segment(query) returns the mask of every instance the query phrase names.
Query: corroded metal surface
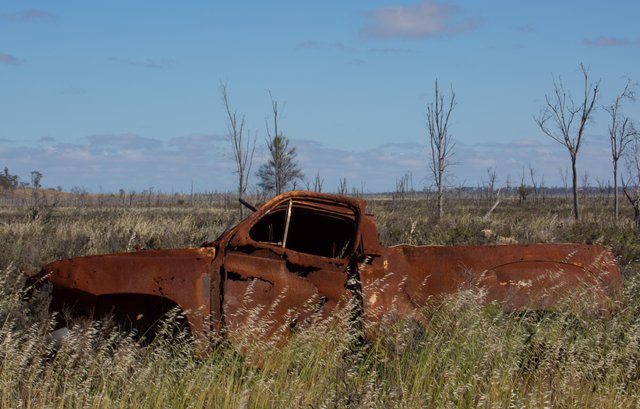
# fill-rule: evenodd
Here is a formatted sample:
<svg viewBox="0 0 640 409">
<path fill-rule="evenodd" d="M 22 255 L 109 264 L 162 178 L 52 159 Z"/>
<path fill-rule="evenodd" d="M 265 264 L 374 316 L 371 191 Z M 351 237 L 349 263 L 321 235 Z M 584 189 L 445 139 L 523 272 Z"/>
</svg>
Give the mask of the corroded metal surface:
<svg viewBox="0 0 640 409">
<path fill-rule="evenodd" d="M 55 310 L 70 308 L 80 310 L 85 314 L 90 315 L 95 313 L 96 304 L 101 298 L 108 299 L 116 295 L 127 295 L 134 302 L 128 302 L 120 297 L 129 311 L 129 319 L 134 320 L 146 319 L 149 313 L 154 314 L 153 321 L 158 319 L 154 311 L 147 311 L 144 302 L 155 299 L 164 299 L 169 300 L 187 314 L 189 325 L 202 331 L 209 315 L 219 316 L 219 291 L 210 291 L 220 286 L 218 274 L 212 274 L 212 265 L 215 255 L 215 248 L 198 248 L 136 252 L 84 257 L 56 261 L 43 267 L 42 272 L 53 285 L 53 296 L 52 305 Z M 110 313 L 107 305 L 104 312 Z"/>
<path fill-rule="evenodd" d="M 352 300 L 360 306 L 355 310 L 371 328 L 388 315 L 414 317 L 420 322 L 420 309 L 440 297 L 467 288 L 482 288 L 486 302 L 499 301 L 507 311 L 525 308 L 549 309 L 568 297 L 585 290 L 592 299 L 596 309 L 607 308 L 609 302 L 621 294 L 622 280 L 611 251 L 605 247 L 570 244 L 507 245 L 501 246 L 410 246 L 383 247 L 379 244 L 374 216 L 366 214 L 364 201 L 325 194 L 298 191 L 286 193 L 271 200 L 215 241 L 196 249 L 149 251 L 77 258 L 54 262 L 44 267 L 43 272 L 54 286 L 53 308 L 69 306 L 87 314 L 93 314 L 100 303 L 120 309 L 129 320 L 139 320 L 161 308 L 155 301 L 165 300 L 186 312 L 193 335 L 225 334 L 233 339 L 246 339 L 247 327 L 264 336 L 277 338 L 313 320 L 325 318 Z"/>
<path fill-rule="evenodd" d="M 411 315 L 420 320 L 419 308 L 443 295 L 451 294 L 462 289 L 479 288 L 485 291 L 484 298 L 487 302 L 498 301 L 509 311 L 527 309 L 547 310 L 569 297 L 586 294 L 596 311 L 610 308 L 609 302 L 620 295 L 622 284 L 620 275 L 610 250 L 606 248 L 574 244 L 534 245 L 508 246 L 423 246 L 419 247 L 401 246 L 381 250 L 382 256 L 360 269 L 365 313 L 369 322 L 373 322 L 390 313 L 402 316 Z"/>
</svg>

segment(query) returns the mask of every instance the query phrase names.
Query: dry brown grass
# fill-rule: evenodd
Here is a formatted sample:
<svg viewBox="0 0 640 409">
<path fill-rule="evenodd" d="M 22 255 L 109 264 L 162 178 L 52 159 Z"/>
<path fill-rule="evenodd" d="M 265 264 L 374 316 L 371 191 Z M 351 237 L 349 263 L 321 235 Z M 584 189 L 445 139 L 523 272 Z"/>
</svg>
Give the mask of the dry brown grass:
<svg viewBox="0 0 640 409">
<path fill-rule="evenodd" d="M 451 202 L 446 219 L 436 225 L 431 205 L 423 202 L 372 201 L 370 210 L 377 213 L 381 237 L 388 244 L 483 244 L 488 239 L 479 233 L 484 227 L 524 243 L 572 241 L 612 245 L 626 274 L 626 304 L 614 315 L 600 318 L 588 315 L 588 296 L 555 314 L 504 314 L 496 305 L 483 306 L 472 289 L 424 309 L 430 325 L 422 329 L 410 321 L 390 321 L 378 341 L 359 346 L 358 335 L 343 315 L 296 334 L 282 349 L 267 349 L 262 369 L 249 365 L 234 345 L 221 341 L 206 358 L 198 358 L 191 343 L 164 337 L 146 347 L 139 346 L 128 335 L 115 332 L 109 323 L 88 324 L 78 329 L 54 352 L 44 298 L 23 304 L 21 265 L 31 271 L 55 258 L 146 248 L 195 246 L 218 235 L 234 218 L 233 210 L 221 206 L 207 207 L 166 206 L 152 207 L 54 207 L 49 217 L 32 219 L 26 207 L 0 207 L 0 293 L 0 407 L 54 407 L 65 408 L 162 407 L 261 408 L 286 407 L 454 407 L 599 408 L 638 407 L 640 403 L 640 284 L 638 278 L 640 240 L 626 214 L 623 222 L 613 222 L 608 208 L 598 201 L 586 205 L 583 222 L 573 222 L 563 201 L 527 204 L 503 202 L 488 219 L 483 217 L 491 204 L 468 199 Z"/>
</svg>

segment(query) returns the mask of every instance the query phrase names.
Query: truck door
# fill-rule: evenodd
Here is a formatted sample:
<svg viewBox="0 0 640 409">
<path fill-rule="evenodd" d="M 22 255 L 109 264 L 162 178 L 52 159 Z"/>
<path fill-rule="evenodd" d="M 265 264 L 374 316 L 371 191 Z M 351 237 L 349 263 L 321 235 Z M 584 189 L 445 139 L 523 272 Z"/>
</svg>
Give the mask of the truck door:
<svg viewBox="0 0 640 409">
<path fill-rule="evenodd" d="M 343 204 L 319 200 L 289 198 L 263 212 L 251 222 L 240 228 L 227 245 L 223 264 L 224 272 L 223 303 L 224 326 L 230 338 L 255 338 L 280 339 L 293 329 L 317 319 L 325 318 L 348 301 L 352 293 L 346 288 L 348 275 L 347 269 L 351 255 L 355 251 L 358 226 L 358 209 Z"/>
</svg>

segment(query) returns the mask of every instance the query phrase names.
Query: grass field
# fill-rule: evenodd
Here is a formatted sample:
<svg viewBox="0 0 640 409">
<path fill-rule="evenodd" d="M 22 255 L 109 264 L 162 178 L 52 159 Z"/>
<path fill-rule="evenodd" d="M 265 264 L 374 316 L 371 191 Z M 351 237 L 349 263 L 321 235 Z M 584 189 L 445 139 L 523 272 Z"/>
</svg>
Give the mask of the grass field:
<svg viewBox="0 0 640 409">
<path fill-rule="evenodd" d="M 492 201 L 468 198 L 450 199 L 445 220 L 435 223 L 432 202 L 373 200 L 368 209 L 377 215 L 380 237 L 384 244 L 491 244 L 494 240 L 479 233 L 486 228 L 522 243 L 543 242 L 572 242 L 604 244 L 613 248 L 625 277 L 625 302 L 614 315 L 595 318 L 589 311 L 588 296 L 553 314 L 505 314 L 495 305 L 481 305 L 478 291 L 469 290 L 423 310 L 430 323 L 427 328 L 418 328 L 412 322 L 390 321 L 379 340 L 359 345 L 346 317 L 339 316 L 296 334 L 283 348 L 265 351 L 261 369 L 251 365 L 226 340 L 212 340 L 211 352 L 204 357 L 194 353 L 200 347 L 184 339 L 160 337 L 144 348 L 106 323 L 87 323 L 77 330 L 54 352 L 44 294 L 25 304 L 20 293 L 25 279 L 19 270 L 34 271 L 52 259 L 143 248 L 192 247 L 213 239 L 236 220 L 236 208 L 223 201 L 209 205 L 164 205 L 44 207 L 35 213 L 32 206 L 0 206 L 0 407 L 111 408 L 117 407 L 190 408 L 369 407 L 490 408 L 634 408 L 640 406 L 640 236 L 634 230 L 627 207 L 618 223 L 612 217 L 611 205 L 602 198 L 586 198 L 581 222 L 573 222 L 568 199 L 556 197 L 524 202 L 506 197 L 490 216 L 485 217 Z"/>
</svg>

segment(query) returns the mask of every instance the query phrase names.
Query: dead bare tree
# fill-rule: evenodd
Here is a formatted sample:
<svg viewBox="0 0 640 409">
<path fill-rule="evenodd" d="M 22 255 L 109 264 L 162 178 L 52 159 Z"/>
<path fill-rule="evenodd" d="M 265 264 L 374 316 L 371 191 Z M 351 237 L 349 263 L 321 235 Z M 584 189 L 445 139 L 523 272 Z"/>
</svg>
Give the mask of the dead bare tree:
<svg viewBox="0 0 640 409">
<path fill-rule="evenodd" d="M 640 138 L 634 136 L 631 146 L 631 152 L 629 152 L 625 155 L 628 177 L 626 183 L 623 176 L 621 179 L 624 193 L 634 210 L 634 224 L 636 231 L 640 230 Z"/>
<path fill-rule="evenodd" d="M 324 183 L 324 179 L 320 177 L 319 171 L 317 171 L 314 182 L 314 191 L 317 192 L 322 192 L 323 185 Z"/>
<path fill-rule="evenodd" d="M 446 180 L 446 172 L 451 163 L 454 152 L 455 143 L 449 129 L 449 122 L 451 114 L 457 104 L 453 88 L 451 88 L 451 93 L 447 101 L 440 90 L 436 78 L 435 85 L 435 94 L 434 101 L 427 106 L 427 126 L 430 150 L 430 169 L 436 185 L 437 193 L 437 203 L 438 219 L 442 219 L 444 212 L 444 184 Z"/>
<path fill-rule="evenodd" d="M 228 87 L 226 83 L 221 83 L 220 88 L 221 96 L 224 104 L 227 116 L 227 138 L 232 145 L 233 157 L 236 167 L 236 173 L 238 176 L 238 199 L 241 200 L 246 192 L 247 187 L 255 150 L 256 138 L 249 137 L 245 138 L 244 130 L 245 120 L 244 116 L 239 117 L 236 110 L 230 107 Z M 239 213 L 241 220 L 244 216 L 244 208 L 242 204 L 238 203 L 239 209 Z"/>
<path fill-rule="evenodd" d="M 268 122 L 266 127 L 268 136 L 266 141 L 269 154 L 269 160 L 258 169 L 257 175 L 260 180 L 259 185 L 265 191 L 272 192 L 278 195 L 286 190 L 288 185 L 293 184 L 294 190 L 298 179 L 302 180 L 304 176 L 297 162 L 297 152 L 295 147 L 289 147 L 289 139 L 279 131 L 279 116 L 278 103 L 269 92 L 272 107 L 273 119 L 273 131 L 271 131 Z"/>
<path fill-rule="evenodd" d="M 523 166 L 522 172 L 520 175 L 520 184 L 517 189 L 518 194 L 520 202 L 526 201 L 528 196 L 532 192 L 533 188 L 532 187 L 527 185 L 525 181 L 525 167 Z"/>
<path fill-rule="evenodd" d="M 340 178 L 339 183 L 337 194 L 341 196 L 346 196 L 348 192 L 347 185 L 347 179 L 345 178 Z"/>
<path fill-rule="evenodd" d="M 505 194 L 505 198 L 509 199 L 512 189 L 511 177 L 508 173 L 506 176 L 504 188 Z"/>
<path fill-rule="evenodd" d="M 559 167 L 559 171 L 562 182 L 564 194 L 566 199 L 568 196 L 568 169 L 565 167 Z"/>
<path fill-rule="evenodd" d="M 529 174 L 531 182 L 532 189 L 534 197 L 534 201 L 536 201 L 538 196 L 538 183 L 536 179 L 536 172 L 534 168 L 529 164 L 528 166 L 529 168 Z"/>
<path fill-rule="evenodd" d="M 590 82 L 589 75 L 589 69 L 580 63 L 580 69 L 583 77 L 584 87 L 582 97 L 578 103 L 574 102 L 570 92 L 565 89 L 561 79 L 553 79 L 554 90 L 551 95 L 545 95 L 545 104 L 540 113 L 534 120 L 541 130 L 545 134 L 565 147 L 569 154 L 571 161 L 572 173 L 573 207 L 575 220 L 579 219 L 578 187 L 576 162 L 583 139 L 584 131 L 592 113 L 600 90 L 600 81 Z"/>
<path fill-rule="evenodd" d="M 610 182 L 607 180 L 605 185 L 605 182 L 603 179 L 596 177 L 595 179 L 597 187 L 598 195 L 601 199 L 605 197 L 605 193 L 607 190 L 607 184 Z"/>
<path fill-rule="evenodd" d="M 495 190 L 495 185 L 497 177 L 496 166 L 487 168 L 487 197 L 489 201 L 491 201 Z"/>
<path fill-rule="evenodd" d="M 618 220 L 619 214 L 618 181 L 618 162 L 627 146 L 632 140 L 636 133 L 633 122 L 627 117 L 623 115 L 621 111 L 623 103 L 628 100 L 635 101 L 635 94 L 631 80 L 627 80 L 624 88 L 621 93 L 616 96 L 611 104 L 603 108 L 610 115 L 610 121 L 608 129 L 609 133 L 613 168 L 614 190 L 614 215 L 616 220 Z"/>
<path fill-rule="evenodd" d="M 401 201 L 404 201 L 407 195 L 411 191 L 412 187 L 410 184 L 411 178 L 411 172 L 407 172 L 401 177 L 396 180 L 396 188 L 392 195 L 393 199 L 397 199 Z"/>
<path fill-rule="evenodd" d="M 590 188 L 589 178 L 590 176 L 588 171 L 584 171 L 582 175 L 582 196 L 585 201 L 587 197 L 589 192 Z"/>
</svg>

